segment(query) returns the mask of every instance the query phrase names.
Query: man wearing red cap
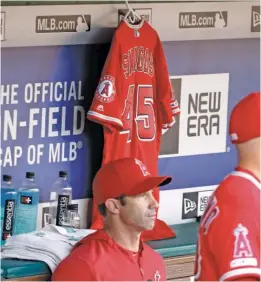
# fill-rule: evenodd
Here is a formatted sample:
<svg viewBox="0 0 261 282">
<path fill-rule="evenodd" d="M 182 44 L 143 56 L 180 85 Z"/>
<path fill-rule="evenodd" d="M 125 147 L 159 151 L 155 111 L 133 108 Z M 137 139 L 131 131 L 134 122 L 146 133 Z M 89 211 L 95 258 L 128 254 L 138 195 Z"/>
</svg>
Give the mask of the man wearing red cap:
<svg viewBox="0 0 261 282">
<path fill-rule="evenodd" d="M 165 266 L 162 257 L 151 248 L 140 240 L 141 231 L 153 229 L 155 223 L 158 204 L 153 195 L 153 188 L 167 184 L 171 181 L 171 177 L 163 176 L 152 176 L 143 163 L 137 159 L 129 158 L 124 158 L 103 165 L 96 175 L 93 182 L 93 192 L 99 208 L 100 212 L 104 218 L 104 228 L 97 231 L 87 236 L 76 245 L 69 256 L 59 264 L 52 277 L 53 281 L 132 281 L 162 281 L 166 280 Z"/>
<path fill-rule="evenodd" d="M 260 281 L 261 276 L 260 263 L 260 191 L 261 187 L 260 180 L 260 92 L 256 92 L 250 94 L 244 98 L 236 105 L 231 114 L 229 130 L 232 143 L 235 144 L 238 155 L 238 165 L 236 169 L 225 178 L 214 192 L 201 219 L 198 238 L 194 280 L 199 281 L 223 281 L 227 280 L 248 281 Z"/>
</svg>

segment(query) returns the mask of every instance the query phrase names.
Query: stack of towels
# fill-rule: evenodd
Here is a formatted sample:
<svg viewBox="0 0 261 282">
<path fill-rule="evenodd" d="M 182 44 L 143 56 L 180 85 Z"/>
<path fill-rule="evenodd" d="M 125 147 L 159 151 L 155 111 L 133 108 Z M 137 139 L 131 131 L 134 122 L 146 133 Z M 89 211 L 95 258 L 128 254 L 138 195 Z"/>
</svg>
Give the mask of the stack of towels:
<svg viewBox="0 0 261 282">
<path fill-rule="evenodd" d="M 52 272 L 55 270 L 58 265 L 70 252 L 75 244 L 80 240 L 91 233 L 95 232 L 95 230 L 87 229 L 80 229 L 66 228 L 53 225 L 48 225 L 40 230 L 33 232 L 25 234 L 16 235 L 11 237 L 7 239 L 5 244 L 6 245 L 2 246 L 1 258 L 11 258 L 31 260 L 44 261 L 50 268 Z"/>
</svg>

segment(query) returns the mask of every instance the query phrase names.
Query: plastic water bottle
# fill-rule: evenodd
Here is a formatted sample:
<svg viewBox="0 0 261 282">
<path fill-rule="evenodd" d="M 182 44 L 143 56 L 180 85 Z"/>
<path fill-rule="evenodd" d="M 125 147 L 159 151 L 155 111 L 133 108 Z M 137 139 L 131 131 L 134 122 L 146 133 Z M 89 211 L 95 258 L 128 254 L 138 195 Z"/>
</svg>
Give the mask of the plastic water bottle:
<svg viewBox="0 0 261 282">
<path fill-rule="evenodd" d="M 27 233 L 35 231 L 37 226 L 38 205 L 39 203 L 39 189 L 36 184 L 34 178 L 34 172 L 26 172 L 26 178 L 22 185 L 18 190 L 18 197 L 15 215 L 15 222 L 14 233 L 15 235 Z"/>
<path fill-rule="evenodd" d="M 62 226 L 66 228 L 71 228 L 80 229 L 80 216 L 78 212 L 78 204 L 69 204 L 67 208 L 67 213 L 64 214 L 64 216 L 62 224 L 63 224 Z"/>
<path fill-rule="evenodd" d="M 3 175 L 2 183 L 1 188 L 1 245 L 4 245 L 6 239 L 10 237 L 13 233 L 15 209 L 17 194 L 17 193 L 15 189 L 12 184 L 12 177 L 8 175 Z"/>
<path fill-rule="evenodd" d="M 50 195 L 50 206 L 49 213 L 51 216 L 51 223 L 58 226 L 62 226 L 63 224 L 63 219 L 65 215 L 67 212 L 68 206 L 71 202 L 72 198 L 72 188 L 67 179 L 67 172 L 63 171 L 61 171 L 60 170 L 58 179 L 54 182 Z"/>
</svg>

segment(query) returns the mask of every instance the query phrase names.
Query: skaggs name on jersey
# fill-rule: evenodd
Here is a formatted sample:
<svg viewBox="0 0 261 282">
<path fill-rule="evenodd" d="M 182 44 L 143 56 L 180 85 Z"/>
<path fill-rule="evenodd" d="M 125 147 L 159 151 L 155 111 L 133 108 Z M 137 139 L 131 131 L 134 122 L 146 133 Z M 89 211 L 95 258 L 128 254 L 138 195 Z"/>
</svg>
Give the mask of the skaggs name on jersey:
<svg viewBox="0 0 261 282">
<path fill-rule="evenodd" d="M 123 62 L 122 67 L 124 71 L 124 74 L 126 79 L 134 73 L 137 72 L 142 72 L 152 77 L 154 73 L 153 55 L 152 51 L 148 48 L 144 48 L 143 46 L 136 46 L 128 50 L 128 52 L 123 54 Z"/>
</svg>

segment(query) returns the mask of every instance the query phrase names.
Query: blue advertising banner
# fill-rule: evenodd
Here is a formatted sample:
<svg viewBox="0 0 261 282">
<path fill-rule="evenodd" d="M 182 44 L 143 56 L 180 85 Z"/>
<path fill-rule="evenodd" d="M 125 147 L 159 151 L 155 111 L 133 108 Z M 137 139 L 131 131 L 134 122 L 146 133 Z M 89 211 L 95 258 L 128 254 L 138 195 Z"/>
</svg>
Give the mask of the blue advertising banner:
<svg viewBox="0 0 261 282">
<path fill-rule="evenodd" d="M 6 48 L 2 50 L 1 118 L 1 164 L 2 172 L 12 175 L 16 186 L 19 187 L 25 176 L 25 171 L 33 171 L 36 175 L 36 181 L 40 188 L 41 201 L 48 201 L 52 183 L 57 179 L 59 170 L 64 170 L 68 171 L 70 181 L 73 187 L 73 199 L 79 199 L 89 197 L 91 192 L 91 180 L 100 164 L 103 144 L 102 131 L 98 125 L 90 124 L 86 119 L 86 112 L 90 104 L 99 75 L 108 50 L 108 45 L 96 47 L 90 46 L 18 48 Z M 92 58 L 98 58 L 93 62 Z"/>
<path fill-rule="evenodd" d="M 36 179 L 41 191 L 40 196 L 41 202 L 47 202 L 51 186 L 58 176 L 59 169 L 68 171 L 70 181 L 73 187 L 73 199 L 79 199 L 91 197 L 91 180 L 101 164 L 103 144 L 103 133 L 101 127 L 86 120 L 86 113 L 92 100 L 94 91 L 107 54 L 109 45 L 88 45 L 3 48 L 2 53 L 1 110 L 1 166 L 2 174 L 11 174 L 15 184 L 18 188 L 25 176 L 25 171 L 33 171 L 36 175 Z M 178 76 L 182 78 L 188 75 L 217 74 L 229 73 L 229 80 L 226 113 L 228 119 L 232 108 L 243 96 L 252 91 L 259 89 L 260 78 L 259 67 L 259 39 L 241 39 L 237 40 L 185 41 L 164 43 L 165 50 L 171 76 Z M 236 162 L 236 155 L 225 132 L 224 138 L 229 149 L 222 153 L 191 154 L 159 158 L 159 171 L 173 176 L 173 182 L 163 189 L 174 189 L 217 184 L 234 166 Z M 180 128 L 187 125 L 180 119 L 179 124 Z M 170 143 L 173 137 L 169 134 Z"/>
</svg>

